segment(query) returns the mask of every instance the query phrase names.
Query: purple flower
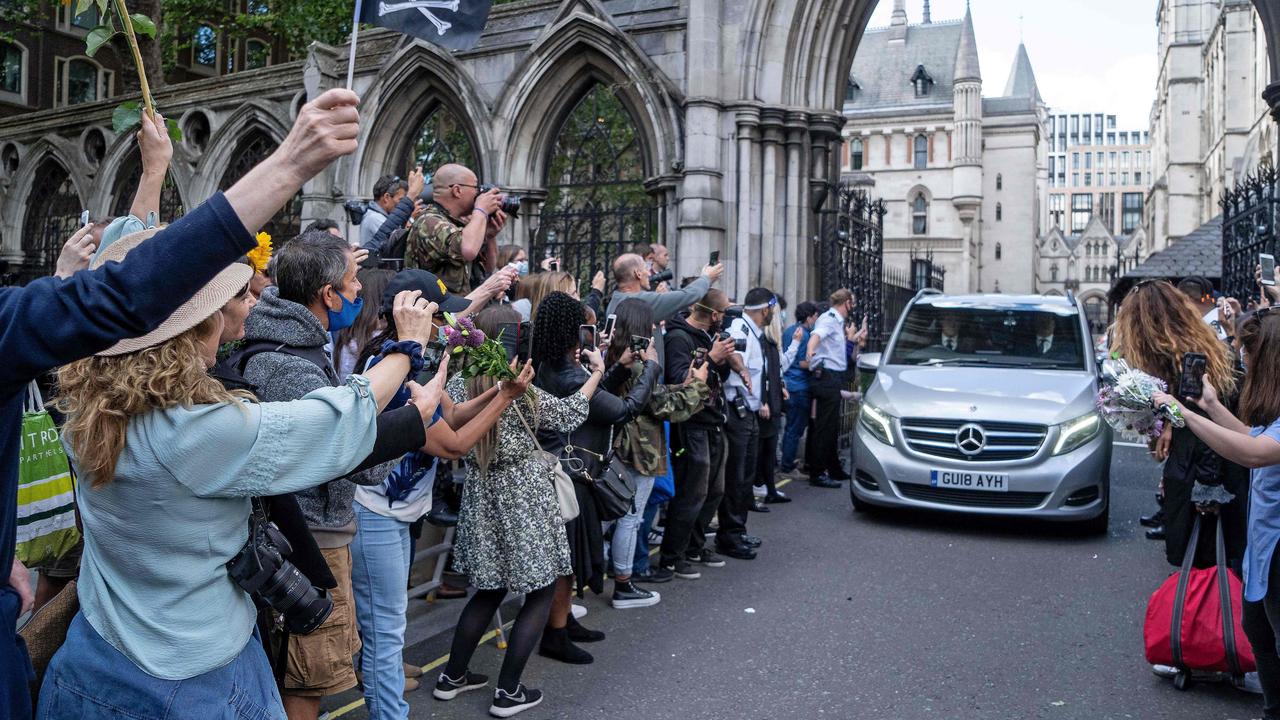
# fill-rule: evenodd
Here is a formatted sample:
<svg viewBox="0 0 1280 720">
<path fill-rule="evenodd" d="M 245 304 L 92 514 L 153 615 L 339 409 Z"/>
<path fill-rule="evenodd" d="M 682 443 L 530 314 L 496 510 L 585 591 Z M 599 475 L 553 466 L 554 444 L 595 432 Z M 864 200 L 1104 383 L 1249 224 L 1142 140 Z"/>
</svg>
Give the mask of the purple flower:
<svg viewBox="0 0 1280 720">
<path fill-rule="evenodd" d="M 465 334 L 465 342 L 468 347 L 477 348 L 481 346 L 485 342 L 486 338 L 483 332 L 478 329 L 469 329 Z"/>
<path fill-rule="evenodd" d="M 443 329 L 445 335 L 446 341 L 449 346 L 460 346 L 464 344 L 464 338 L 461 331 L 454 327 L 447 326 Z"/>
<path fill-rule="evenodd" d="M 463 330 L 471 332 L 476 332 L 476 327 L 471 319 L 467 317 L 456 318 L 457 325 Z"/>
</svg>

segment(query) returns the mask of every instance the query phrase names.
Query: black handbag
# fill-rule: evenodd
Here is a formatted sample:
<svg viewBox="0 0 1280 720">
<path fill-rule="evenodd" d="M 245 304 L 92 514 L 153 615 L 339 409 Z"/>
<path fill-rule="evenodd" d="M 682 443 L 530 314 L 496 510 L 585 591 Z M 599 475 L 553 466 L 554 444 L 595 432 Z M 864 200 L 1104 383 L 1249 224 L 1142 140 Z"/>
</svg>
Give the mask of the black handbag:
<svg viewBox="0 0 1280 720">
<path fill-rule="evenodd" d="M 576 449 L 592 455 L 601 461 L 601 470 L 593 477 L 584 472 L 580 473 L 578 477 L 584 477 L 596 506 L 599 519 L 604 522 L 620 519 L 634 510 L 637 488 L 628 471 L 624 462 L 618 457 L 613 449 L 613 430 L 611 426 L 607 456 L 602 456 L 584 448 L 578 448 L 570 444 L 565 447 L 565 456 L 570 457 Z"/>
</svg>

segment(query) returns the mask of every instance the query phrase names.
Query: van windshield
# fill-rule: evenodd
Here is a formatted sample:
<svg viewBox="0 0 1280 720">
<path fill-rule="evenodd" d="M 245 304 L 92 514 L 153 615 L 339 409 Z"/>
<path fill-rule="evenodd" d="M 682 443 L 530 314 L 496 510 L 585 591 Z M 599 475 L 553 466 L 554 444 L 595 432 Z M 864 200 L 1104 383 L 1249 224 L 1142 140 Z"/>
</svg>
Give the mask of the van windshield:
<svg viewBox="0 0 1280 720">
<path fill-rule="evenodd" d="M 918 304 L 911 307 L 894 345 L 889 364 L 910 365 L 961 365 L 1086 370 L 1080 319 L 1077 313 L 1061 314 L 1035 308 L 953 307 Z"/>
</svg>

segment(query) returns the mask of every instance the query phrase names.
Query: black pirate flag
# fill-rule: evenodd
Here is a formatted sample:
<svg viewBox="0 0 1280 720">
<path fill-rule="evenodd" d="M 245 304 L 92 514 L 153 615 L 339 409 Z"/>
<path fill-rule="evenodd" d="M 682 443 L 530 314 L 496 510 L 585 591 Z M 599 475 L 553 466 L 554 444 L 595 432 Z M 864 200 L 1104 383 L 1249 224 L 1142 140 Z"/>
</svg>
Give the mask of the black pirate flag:
<svg viewBox="0 0 1280 720">
<path fill-rule="evenodd" d="M 455 50 L 465 50 L 474 46 L 482 33 L 490 10 L 491 0 L 358 0 L 361 4 L 360 22 L 387 28 Z"/>
</svg>

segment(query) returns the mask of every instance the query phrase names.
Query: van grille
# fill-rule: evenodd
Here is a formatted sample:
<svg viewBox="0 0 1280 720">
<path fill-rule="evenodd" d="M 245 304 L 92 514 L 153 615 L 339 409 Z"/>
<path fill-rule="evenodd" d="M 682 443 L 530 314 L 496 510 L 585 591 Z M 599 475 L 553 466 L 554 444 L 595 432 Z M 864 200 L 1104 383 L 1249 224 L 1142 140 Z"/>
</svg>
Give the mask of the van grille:
<svg viewBox="0 0 1280 720">
<path fill-rule="evenodd" d="M 905 418 L 900 421 L 903 435 L 910 449 L 920 454 L 964 462 L 993 462 L 1023 460 L 1035 455 L 1047 437 L 1047 427 L 1042 425 L 1002 422 L 978 422 L 972 423 L 981 427 L 986 439 L 986 446 L 975 456 L 965 455 L 956 444 L 956 435 L 960 428 L 970 423 L 965 421 L 912 418 Z"/>
<path fill-rule="evenodd" d="M 905 497 L 912 500 L 965 507 L 1008 508 L 1028 509 L 1037 507 L 1045 501 L 1049 493 L 1033 492 L 1018 492 L 1012 491 L 1003 493 L 945 488 L 937 488 L 927 485 L 903 483 L 895 483 L 896 488 Z"/>
</svg>

